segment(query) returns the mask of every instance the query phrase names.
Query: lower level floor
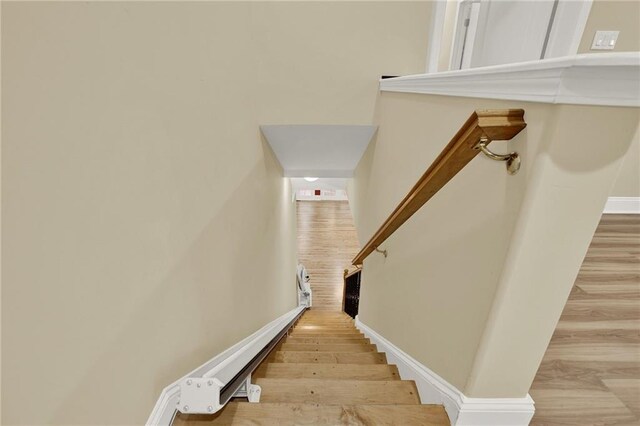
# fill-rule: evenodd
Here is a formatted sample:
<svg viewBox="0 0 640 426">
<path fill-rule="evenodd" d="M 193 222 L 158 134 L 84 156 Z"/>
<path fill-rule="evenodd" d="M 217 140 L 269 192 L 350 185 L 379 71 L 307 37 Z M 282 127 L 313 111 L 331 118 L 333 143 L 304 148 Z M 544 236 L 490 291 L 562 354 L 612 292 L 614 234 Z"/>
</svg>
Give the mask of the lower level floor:
<svg viewBox="0 0 640 426">
<path fill-rule="evenodd" d="M 604 215 L 597 229 L 560 320 L 541 364 L 530 392 L 537 406 L 532 425 L 640 425 L 640 215 Z"/>
</svg>

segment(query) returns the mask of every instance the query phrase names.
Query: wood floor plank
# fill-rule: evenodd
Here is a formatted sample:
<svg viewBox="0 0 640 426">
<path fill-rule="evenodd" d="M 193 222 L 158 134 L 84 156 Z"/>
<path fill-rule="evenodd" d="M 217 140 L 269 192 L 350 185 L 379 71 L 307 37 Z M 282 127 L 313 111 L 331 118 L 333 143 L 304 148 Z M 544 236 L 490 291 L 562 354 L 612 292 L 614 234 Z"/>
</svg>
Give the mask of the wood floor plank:
<svg viewBox="0 0 640 426">
<path fill-rule="evenodd" d="M 548 359 L 557 360 L 592 361 L 623 362 L 640 362 L 640 344 L 634 343 L 560 343 L 562 344 L 551 343 L 547 349 L 545 355 Z"/>
<path fill-rule="evenodd" d="M 616 362 L 602 361 L 598 362 L 590 361 L 560 360 L 552 360 L 546 359 L 541 363 L 534 382 L 531 388 L 543 389 L 547 388 L 552 389 L 590 389 L 605 390 L 606 386 L 603 382 L 604 379 L 622 379 L 627 378 L 640 377 L 640 364 L 633 362 Z"/>
<path fill-rule="evenodd" d="M 640 319 L 640 306 L 636 300 L 629 298 L 607 298 L 600 297 L 596 298 L 574 300 L 570 299 L 567 303 L 563 312 L 562 317 L 566 320 L 595 321 L 611 319 Z"/>
<path fill-rule="evenodd" d="M 640 286 L 640 215 L 604 215 L 597 229 L 560 320 L 529 392 L 537 405 L 532 425 L 640 425 Z"/>
<path fill-rule="evenodd" d="M 619 320 L 615 319 L 611 320 L 591 321 L 581 321 L 561 320 L 555 329 L 563 332 L 572 330 L 581 331 L 595 330 L 599 331 L 616 330 L 640 330 L 640 320 Z"/>
<path fill-rule="evenodd" d="M 634 414 L 636 416 L 640 419 L 640 378 L 623 378 L 621 379 L 603 379 L 603 382 L 607 388 L 611 390 Z"/>
<path fill-rule="evenodd" d="M 538 408 L 531 423 L 531 425 L 554 425 L 558 424 L 567 425 L 610 425 L 635 421 L 637 418 L 620 399 L 609 390 L 604 391 L 580 389 L 566 390 L 546 389 L 542 391 L 532 388 L 530 393 Z"/>
<path fill-rule="evenodd" d="M 618 282 L 617 284 L 609 284 L 606 289 L 602 284 L 594 283 L 579 284 L 580 288 L 588 295 L 594 295 L 601 294 L 614 295 L 623 297 L 640 298 L 640 282 L 636 283 L 622 283 Z"/>
<path fill-rule="evenodd" d="M 613 328 L 607 329 L 601 329 L 597 328 L 576 330 L 577 329 L 566 329 L 556 330 L 551 341 L 552 344 L 558 343 L 562 344 L 564 343 L 579 342 L 585 344 L 609 343 L 613 344 L 622 343 L 640 343 L 640 329 L 617 329 Z"/>
</svg>

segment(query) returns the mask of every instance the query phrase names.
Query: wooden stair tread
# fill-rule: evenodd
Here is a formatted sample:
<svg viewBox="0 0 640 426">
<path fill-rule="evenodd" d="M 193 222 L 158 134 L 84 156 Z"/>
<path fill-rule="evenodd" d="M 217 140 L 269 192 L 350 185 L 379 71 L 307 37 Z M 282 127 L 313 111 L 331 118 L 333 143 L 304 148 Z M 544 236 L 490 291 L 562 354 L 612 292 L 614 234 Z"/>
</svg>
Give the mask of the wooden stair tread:
<svg viewBox="0 0 640 426">
<path fill-rule="evenodd" d="M 359 332 L 355 326 L 351 325 L 338 326 L 338 325 L 321 326 L 315 325 L 302 325 L 300 326 L 295 326 L 293 331 L 328 331 L 332 332 L 337 331 L 348 331 Z"/>
<path fill-rule="evenodd" d="M 294 328 L 312 327 L 315 328 L 329 328 L 342 329 L 342 328 L 357 329 L 353 323 L 333 322 L 308 322 L 306 323 L 298 323 L 294 325 Z"/>
<path fill-rule="evenodd" d="M 346 344 L 342 343 L 332 344 L 316 344 L 294 343 L 288 343 L 286 342 L 281 345 L 280 351 L 304 351 L 327 352 L 377 352 L 377 349 L 375 345 L 359 343 L 352 343 Z"/>
<path fill-rule="evenodd" d="M 317 317 L 316 318 L 312 317 L 307 317 L 306 315 L 304 316 L 298 320 L 299 322 L 312 321 L 340 321 L 349 322 L 353 323 L 355 321 L 353 319 L 347 316 L 345 317 L 340 316 L 336 317 L 331 316 Z"/>
<path fill-rule="evenodd" d="M 256 378 L 264 377 L 271 378 L 297 378 L 320 379 L 349 380 L 400 380 L 400 376 L 396 365 L 378 364 L 331 364 L 289 363 L 271 363 L 260 366 L 251 377 Z"/>
<path fill-rule="evenodd" d="M 353 321 L 352 317 L 346 316 L 330 316 L 332 315 L 316 316 L 316 317 L 304 315 L 303 317 L 298 320 L 301 321 L 311 321 L 316 320 L 339 321 Z"/>
<path fill-rule="evenodd" d="M 310 317 L 304 316 L 298 320 L 298 323 L 302 323 L 306 322 L 313 323 L 349 323 L 354 324 L 354 320 L 349 317 Z"/>
<path fill-rule="evenodd" d="M 423 425 L 430 426 L 451 424 L 442 405 L 421 405 L 415 382 L 401 380 L 397 367 L 387 364 L 386 355 L 377 351 L 376 347 L 355 326 L 352 318 L 341 312 L 312 310 L 307 312 L 253 373 L 253 382 L 262 388 L 260 403 L 249 403 L 237 399 L 229 403 L 219 412 L 213 415 L 185 415 L 178 413 L 172 424 L 179 425 L 296 425 L 300 424 L 325 425 Z"/>
<path fill-rule="evenodd" d="M 347 326 L 350 327 L 355 327 L 355 321 L 341 321 L 343 320 L 335 321 L 327 321 L 320 319 L 319 320 L 307 321 L 299 321 L 293 326 L 303 326 L 307 325 L 312 326 L 319 326 L 332 327 L 330 326 L 343 327 Z"/>
<path fill-rule="evenodd" d="M 296 337 L 290 336 L 285 339 L 284 343 L 293 343 L 316 344 L 329 344 L 336 343 L 340 344 L 345 343 L 357 343 L 370 344 L 370 340 L 368 338 L 358 337 L 345 336 L 341 337 L 330 337 L 326 336 L 312 337 Z"/>
<path fill-rule="evenodd" d="M 374 352 L 359 353 L 327 352 L 282 351 L 277 351 L 267 360 L 270 362 L 293 363 L 317 363 L 350 364 L 386 364 L 386 357 L 384 353 Z"/>
<path fill-rule="evenodd" d="M 219 412 L 213 415 L 188 415 L 178 414 L 173 424 L 181 426 L 216 425 L 281 425 L 288 426 L 304 424 L 313 425 L 352 425 L 356 426 L 373 425 L 434 426 L 451 425 L 443 407 L 439 405 L 330 405 L 279 403 L 262 403 L 254 404 L 246 402 L 231 402 Z"/>
<path fill-rule="evenodd" d="M 305 315 L 297 321 L 300 322 L 311 322 L 315 321 L 336 322 L 340 321 L 345 322 L 349 322 L 354 323 L 354 321 L 351 317 L 347 316 L 344 317 L 340 316 L 337 317 L 324 315 L 322 316 L 312 316 L 308 317 Z"/>
<path fill-rule="evenodd" d="M 290 335 L 295 336 L 349 336 L 358 336 L 365 337 L 362 333 L 356 330 L 302 330 L 295 330 L 295 329 L 290 332 Z"/>
<path fill-rule="evenodd" d="M 288 335 L 288 337 L 295 338 L 316 338 L 320 339 L 327 338 L 338 338 L 361 339 L 365 339 L 364 335 L 360 333 L 327 333 L 323 332 L 319 333 L 297 333 L 295 332 Z"/>
<path fill-rule="evenodd" d="M 380 381 L 309 379 L 259 378 L 254 382 L 262 388 L 260 402 L 314 403 L 334 405 L 353 404 L 420 404 L 418 392 L 414 382 L 400 380 Z"/>
<path fill-rule="evenodd" d="M 295 327 L 311 326 L 316 327 L 332 327 L 336 328 L 345 327 L 350 327 L 355 328 L 355 324 L 351 321 L 323 321 L 298 321 L 295 325 Z"/>
</svg>

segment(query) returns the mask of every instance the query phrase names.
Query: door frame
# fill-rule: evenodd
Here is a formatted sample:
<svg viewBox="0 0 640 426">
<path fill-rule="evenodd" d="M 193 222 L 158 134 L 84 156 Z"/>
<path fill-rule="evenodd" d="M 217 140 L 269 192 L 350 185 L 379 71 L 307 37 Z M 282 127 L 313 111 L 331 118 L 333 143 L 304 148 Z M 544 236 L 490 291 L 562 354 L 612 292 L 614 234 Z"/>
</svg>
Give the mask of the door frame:
<svg viewBox="0 0 640 426">
<path fill-rule="evenodd" d="M 555 5 L 552 14 L 552 21 L 547 23 L 547 40 L 542 59 L 566 56 L 572 56 L 576 54 L 585 29 L 592 5 L 593 0 L 554 0 Z M 483 18 L 488 12 L 488 5 L 493 0 L 458 0 L 449 66 L 449 70 L 453 70 L 469 68 L 472 62 L 475 41 L 484 39 L 484 34 L 489 29 L 481 24 L 487 20 Z M 471 18 L 468 26 L 464 25 L 467 17 Z M 479 10 L 475 10 L 474 6 L 479 4 Z"/>
</svg>

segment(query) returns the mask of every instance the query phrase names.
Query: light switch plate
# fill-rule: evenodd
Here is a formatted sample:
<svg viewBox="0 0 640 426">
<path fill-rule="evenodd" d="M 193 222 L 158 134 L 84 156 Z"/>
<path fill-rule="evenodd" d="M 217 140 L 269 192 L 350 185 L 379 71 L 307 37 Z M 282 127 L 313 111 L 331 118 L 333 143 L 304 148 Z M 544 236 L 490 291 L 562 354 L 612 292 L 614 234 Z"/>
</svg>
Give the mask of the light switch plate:
<svg viewBox="0 0 640 426">
<path fill-rule="evenodd" d="M 619 31 L 596 31 L 591 48 L 591 50 L 613 50 L 617 41 Z"/>
</svg>

